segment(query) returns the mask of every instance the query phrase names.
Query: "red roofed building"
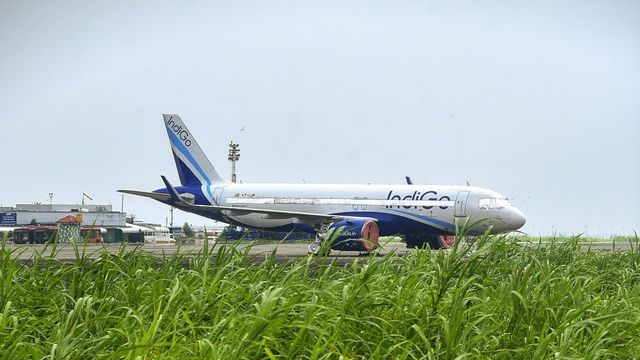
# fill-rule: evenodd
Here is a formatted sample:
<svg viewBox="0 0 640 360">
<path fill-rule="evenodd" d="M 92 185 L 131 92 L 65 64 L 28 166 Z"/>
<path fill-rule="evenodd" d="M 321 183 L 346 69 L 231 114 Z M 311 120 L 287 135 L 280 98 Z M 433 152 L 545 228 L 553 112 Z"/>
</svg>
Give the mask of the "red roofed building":
<svg viewBox="0 0 640 360">
<path fill-rule="evenodd" d="M 57 224 L 79 224 L 82 222 L 77 217 L 72 215 L 68 215 L 56 221 Z"/>
<path fill-rule="evenodd" d="M 58 242 L 75 242 L 81 240 L 81 235 L 80 233 L 82 220 L 81 218 L 81 214 L 75 215 L 77 216 L 69 215 L 64 217 L 56 221 L 59 227 L 58 236 Z"/>
</svg>

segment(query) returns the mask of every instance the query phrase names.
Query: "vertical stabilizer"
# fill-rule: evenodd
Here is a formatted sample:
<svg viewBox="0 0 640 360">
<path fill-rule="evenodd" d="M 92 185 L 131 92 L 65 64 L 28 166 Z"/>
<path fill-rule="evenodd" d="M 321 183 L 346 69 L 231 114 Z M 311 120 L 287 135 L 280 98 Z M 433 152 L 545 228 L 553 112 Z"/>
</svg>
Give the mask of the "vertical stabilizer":
<svg viewBox="0 0 640 360">
<path fill-rule="evenodd" d="M 175 114 L 163 114 L 163 118 L 171 146 L 179 176 L 182 185 L 209 185 L 217 183 L 226 183 L 227 181 L 219 175 L 198 144 L 179 116 Z"/>
</svg>

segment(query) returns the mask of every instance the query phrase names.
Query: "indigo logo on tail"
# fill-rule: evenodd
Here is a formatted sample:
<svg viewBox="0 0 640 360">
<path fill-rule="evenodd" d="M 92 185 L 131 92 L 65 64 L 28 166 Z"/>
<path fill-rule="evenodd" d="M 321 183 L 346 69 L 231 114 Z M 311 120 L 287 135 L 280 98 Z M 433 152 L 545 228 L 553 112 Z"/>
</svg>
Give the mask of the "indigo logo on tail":
<svg viewBox="0 0 640 360">
<path fill-rule="evenodd" d="M 182 128 L 182 126 L 177 124 L 173 121 L 173 117 L 170 117 L 166 122 L 166 124 L 167 128 L 172 130 L 184 144 L 185 146 L 189 147 L 192 143 L 188 136 L 190 136 L 187 130 Z"/>
</svg>

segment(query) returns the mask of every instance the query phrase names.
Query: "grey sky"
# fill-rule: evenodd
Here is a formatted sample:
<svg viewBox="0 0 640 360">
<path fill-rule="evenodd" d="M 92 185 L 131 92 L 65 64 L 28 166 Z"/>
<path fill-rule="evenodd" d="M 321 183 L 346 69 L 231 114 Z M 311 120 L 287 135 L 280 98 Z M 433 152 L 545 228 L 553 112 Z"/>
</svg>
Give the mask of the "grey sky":
<svg viewBox="0 0 640 360">
<path fill-rule="evenodd" d="M 83 190 L 92 194 L 96 202 L 120 205 L 119 188 L 154 189 L 161 187 L 160 173 L 178 182 L 160 113 L 179 112 L 219 171 L 228 175 L 227 145 L 231 139 L 241 142 L 240 179 L 248 182 L 307 182 L 402 183 L 405 175 L 425 184 L 462 184 L 466 181 L 509 195 L 529 219 L 524 231 L 535 233 L 629 233 L 640 226 L 640 1 L 334 1 L 225 1 L 5 1 L 0 2 L 0 96 L 3 154 L 0 204 L 44 202 L 51 191 L 58 203 L 78 202 Z M 164 222 L 169 207 L 149 200 L 127 197 L 124 209 L 147 221 Z M 211 223 L 200 217 L 176 212 L 176 222 Z"/>
</svg>

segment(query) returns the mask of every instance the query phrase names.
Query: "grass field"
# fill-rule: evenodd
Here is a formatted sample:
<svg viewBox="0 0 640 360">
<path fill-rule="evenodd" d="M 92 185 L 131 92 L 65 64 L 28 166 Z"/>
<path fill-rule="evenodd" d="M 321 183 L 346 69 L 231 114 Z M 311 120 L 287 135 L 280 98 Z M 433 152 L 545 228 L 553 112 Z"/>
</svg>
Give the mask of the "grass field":
<svg viewBox="0 0 640 360">
<path fill-rule="evenodd" d="M 536 243 L 541 242 L 545 243 L 549 242 L 578 241 L 585 243 L 593 242 L 594 243 L 614 243 L 625 244 L 631 242 L 635 242 L 635 236 L 628 235 L 626 236 L 619 235 L 604 237 L 599 237 L 582 235 L 574 236 L 559 235 L 545 236 L 535 236 L 520 234 L 516 237 L 521 241 Z"/>
<path fill-rule="evenodd" d="M 9 248 L 0 247 L 0 359 L 91 359 L 95 358 L 168 359 L 204 358 L 211 359 L 307 358 L 312 359 L 362 358 L 401 359 L 428 358 L 448 359 L 475 358 L 497 359 L 600 358 L 633 358 L 640 354 L 640 251 L 620 252 L 582 252 L 575 239 L 566 239 L 542 248 L 522 247 L 503 237 L 484 237 L 471 248 L 464 242 L 449 251 L 414 251 L 403 257 L 393 256 L 361 258 L 344 267 L 311 256 L 280 265 L 272 255 L 261 261 L 226 245 L 209 254 L 207 245 L 201 255 L 191 259 L 181 256 L 159 259 L 138 251 L 104 256 L 92 262 L 83 257 L 81 246 L 74 264 L 61 264 L 49 258 L 49 250 L 28 267 L 17 262 Z"/>
</svg>

